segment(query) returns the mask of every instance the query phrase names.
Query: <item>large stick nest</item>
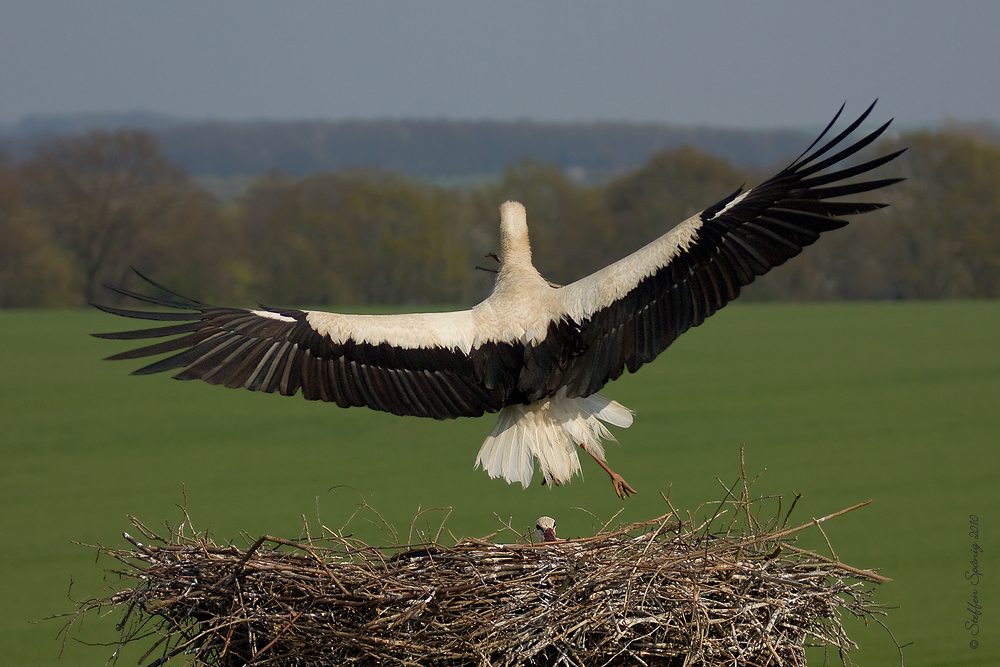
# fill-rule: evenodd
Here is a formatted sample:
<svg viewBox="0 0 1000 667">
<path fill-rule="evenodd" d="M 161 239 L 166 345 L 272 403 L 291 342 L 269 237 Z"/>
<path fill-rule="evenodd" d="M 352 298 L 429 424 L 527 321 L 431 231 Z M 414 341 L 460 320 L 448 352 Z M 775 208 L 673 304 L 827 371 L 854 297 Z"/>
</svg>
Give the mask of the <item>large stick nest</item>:
<svg viewBox="0 0 1000 667">
<path fill-rule="evenodd" d="M 389 548 L 370 546 L 326 528 L 322 537 L 292 541 L 264 535 L 245 548 L 217 544 L 207 535 L 184 536 L 185 522 L 158 535 L 133 518 L 143 540 L 125 534 L 130 549 L 99 549 L 118 560 L 116 590 L 110 597 L 81 601 L 76 620 L 89 611 L 110 607 L 121 614 L 119 646 L 156 640 L 139 662 L 154 666 L 182 653 L 193 665 L 344 665 L 432 664 L 445 665 L 805 665 L 805 646 L 821 645 L 845 657 L 855 645 L 841 625 L 843 615 L 872 619 L 884 613 L 872 600 L 874 585 L 886 578 L 793 546 L 796 533 L 861 505 L 789 529 L 778 514 L 762 522 L 746 494 L 742 500 L 716 503 L 712 517 L 681 521 L 678 512 L 584 538 L 532 545 L 526 537 L 510 545 L 466 538 L 449 547 L 438 542 Z"/>
</svg>

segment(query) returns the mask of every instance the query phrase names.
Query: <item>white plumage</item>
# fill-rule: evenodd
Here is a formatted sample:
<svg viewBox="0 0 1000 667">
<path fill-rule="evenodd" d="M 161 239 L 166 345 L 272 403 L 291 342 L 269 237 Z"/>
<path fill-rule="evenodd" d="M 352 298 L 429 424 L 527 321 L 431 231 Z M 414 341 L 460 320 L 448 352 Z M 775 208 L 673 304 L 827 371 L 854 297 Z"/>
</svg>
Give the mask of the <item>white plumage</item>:
<svg viewBox="0 0 1000 667">
<path fill-rule="evenodd" d="M 574 474 L 581 471 L 577 450 L 578 444 L 600 462 L 606 461 L 602 440 L 614 438 L 601 421 L 623 428 L 629 427 L 633 420 L 632 412 L 620 404 L 597 394 L 586 397 L 568 398 L 563 388 L 554 396 L 525 405 L 521 404 L 507 406 L 501 410 L 495 427 L 484 443 L 477 458 L 477 467 L 481 467 L 493 478 L 503 477 L 508 483 L 518 482 L 527 487 L 532 478 L 536 457 L 547 483 L 559 484 L 570 480 Z"/>
<path fill-rule="evenodd" d="M 825 145 L 815 148 L 837 117 L 800 158 L 759 186 L 735 193 L 687 220 L 629 256 L 571 284 L 559 288 L 547 282 L 532 265 L 525 207 L 513 201 L 501 205 L 501 262 L 492 294 L 473 309 L 455 312 L 389 315 L 354 315 L 294 309 L 240 309 L 209 306 L 169 291 L 164 299 L 112 287 L 121 294 L 178 310 L 171 312 L 137 311 L 108 306 L 96 307 L 126 317 L 175 322 L 144 330 L 103 334 L 99 337 L 127 340 L 168 337 L 163 341 L 108 358 L 129 359 L 165 353 L 174 354 L 135 371 L 136 375 L 179 369 L 175 377 L 292 396 L 301 390 L 306 399 L 333 402 L 342 407 L 363 406 L 392 413 L 443 419 L 499 412 L 497 424 L 484 443 L 475 462 L 492 477 L 529 486 L 537 462 L 546 484 L 561 485 L 581 470 L 577 447 L 588 453 L 610 474 L 616 493 L 623 498 L 635 491 L 606 465 L 602 441 L 613 437 L 603 423 L 625 428 L 633 422 L 630 410 L 597 394 L 607 382 L 652 360 L 680 335 L 738 296 L 741 287 L 800 252 L 823 232 L 846 225 L 842 216 L 876 210 L 881 204 L 829 200 L 881 188 L 900 179 L 842 182 L 891 161 L 899 152 L 821 174 L 869 145 L 884 131 L 888 123 L 831 156 L 823 158 L 859 126 L 872 108 Z"/>
</svg>

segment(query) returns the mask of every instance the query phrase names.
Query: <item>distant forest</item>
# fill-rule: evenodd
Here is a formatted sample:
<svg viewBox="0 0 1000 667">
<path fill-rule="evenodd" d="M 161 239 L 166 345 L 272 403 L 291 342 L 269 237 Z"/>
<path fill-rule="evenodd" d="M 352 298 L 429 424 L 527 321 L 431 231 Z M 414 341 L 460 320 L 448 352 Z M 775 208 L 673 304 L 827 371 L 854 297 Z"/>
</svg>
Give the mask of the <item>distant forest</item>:
<svg viewBox="0 0 1000 667">
<path fill-rule="evenodd" d="M 508 198 L 527 205 L 536 265 L 552 282 L 567 283 L 632 251 L 741 186 L 754 185 L 806 147 L 813 137 L 797 133 L 731 137 L 730 145 L 759 156 L 757 161 L 724 156 L 692 141 L 653 147 L 639 126 L 559 126 L 520 124 L 385 121 L 351 133 L 345 124 L 289 124 L 265 142 L 247 138 L 268 124 L 222 127 L 165 125 L 156 129 L 96 129 L 55 137 L 40 129 L 3 134 L 0 143 L 7 154 L 0 162 L 0 307 L 55 307 L 116 300 L 101 284 L 136 286 L 132 266 L 175 290 L 206 302 L 267 305 L 470 304 L 489 292 L 496 263 L 486 255 L 498 249 L 498 206 Z M 906 176 L 906 181 L 871 197 L 892 205 L 833 233 L 746 289 L 747 298 L 808 300 L 999 297 L 1000 285 L 1000 142 L 991 128 L 950 127 L 939 131 L 903 133 L 873 148 L 882 153 L 905 145 L 910 150 L 884 170 L 884 176 Z M 228 177 L 246 179 L 237 197 L 218 197 L 205 188 L 205 176 Z M 449 185 L 440 179 L 485 174 L 490 178 Z M 177 159 L 181 144 L 202 162 Z M 354 140 L 354 154 L 343 148 Z"/>
<path fill-rule="evenodd" d="M 20 161 L 31 157 L 39 146 L 59 135 L 81 134 L 94 129 L 115 130 L 124 127 L 149 131 L 158 141 L 163 156 L 193 176 L 226 179 L 275 171 L 294 178 L 355 168 L 379 169 L 430 179 L 464 183 L 488 177 L 497 178 L 506 167 L 525 159 L 560 166 L 578 180 L 594 184 L 637 168 L 659 151 L 690 146 L 743 167 L 771 167 L 797 154 L 812 138 L 808 132 L 789 130 L 734 130 L 677 126 L 668 124 L 609 122 L 583 123 L 544 123 L 528 121 L 371 120 L 281 122 L 277 121 L 243 122 L 178 121 L 164 116 L 137 114 L 30 117 L 0 132 L 0 152 Z"/>
</svg>

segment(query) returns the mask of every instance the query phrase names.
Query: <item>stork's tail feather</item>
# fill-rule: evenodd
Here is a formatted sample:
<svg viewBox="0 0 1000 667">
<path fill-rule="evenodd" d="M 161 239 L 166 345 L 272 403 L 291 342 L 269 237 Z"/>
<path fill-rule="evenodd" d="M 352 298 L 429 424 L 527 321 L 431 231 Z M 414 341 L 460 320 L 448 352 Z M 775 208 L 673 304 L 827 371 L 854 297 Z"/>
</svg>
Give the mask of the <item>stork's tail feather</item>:
<svg viewBox="0 0 1000 667">
<path fill-rule="evenodd" d="M 596 394 L 583 398 L 568 398 L 561 392 L 555 396 L 526 405 L 512 405 L 501 410 L 495 427 L 484 443 L 477 458 L 476 467 L 481 467 L 493 478 L 502 477 L 509 483 L 519 482 L 525 487 L 529 486 L 534 470 L 534 458 L 538 459 L 540 468 L 547 485 L 566 483 L 581 469 L 577 448 L 582 445 L 592 454 L 603 461 L 605 457 L 602 440 L 615 440 L 602 421 L 625 429 L 633 423 L 633 412 L 616 402 Z"/>
<path fill-rule="evenodd" d="M 600 420 L 618 427 L 627 428 L 633 424 L 633 412 L 619 403 L 597 394 L 581 399 L 582 408 Z"/>
</svg>

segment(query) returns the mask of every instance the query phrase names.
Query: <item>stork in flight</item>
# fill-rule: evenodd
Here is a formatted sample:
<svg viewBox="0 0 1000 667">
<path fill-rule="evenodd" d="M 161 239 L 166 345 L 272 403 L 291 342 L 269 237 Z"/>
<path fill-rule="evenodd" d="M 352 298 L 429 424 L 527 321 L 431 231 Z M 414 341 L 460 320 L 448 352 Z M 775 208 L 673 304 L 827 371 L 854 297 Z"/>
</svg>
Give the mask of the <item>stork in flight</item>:
<svg viewBox="0 0 1000 667">
<path fill-rule="evenodd" d="M 844 107 L 801 157 L 761 185 L 734 193 L 686 220 L 636 252 L 562 288 L 548 283 L 532 265 L 525 208 L 512 200 L 500 206 L 500 264 L 492 294 L 470 310 L 396 315 L 343 314 L 287 308 L 249 309 L 211 306 L 182 296 L 146 279 L 169 296 L 156 297 L 116 288 L 112 291 L 173 311 L 133 310 L 94 304 L 107 313 L 168 323 L 147 329 L 94 335 L 118 340 L 168 339 L 108 357 L 117 360 L 172 353 L 167 357 L 136 370 L 137 375 L 177 370 L 175 377 L 246 389 L 332 402 L 342 407 L 363 406 L 395 414 L 446 419 L 499 412 L 495 427 L 482 446 L 475 463 L 492 477 L 529 486 L 536 458 L 545 483 L 559 486 L 581 470 L 577 447 L 587 452 L 610 476 L 617 496 L 624 498 L 636 491 L 606 464 L 602 440 L 612 438 L 604 423 L 624 428 L 632 424 L 632 411 L 596 393 L 608 382 L 651 361 L 683 333 L 738 296 L 742 287 L 795 255 L 825 232 L 848 224 L 843 216 L 875 211 L 885 204 L 830 200 L 883 188 L 901 178 L 844 182 L 888 163 L 902 150 L 847 167 L 840 164 L 879 138 L 889 122 L 853 143 L 842 145 L 871 112 L 874 104 L 844 130 L 820 146 Z"/>
</svg>

